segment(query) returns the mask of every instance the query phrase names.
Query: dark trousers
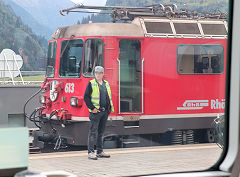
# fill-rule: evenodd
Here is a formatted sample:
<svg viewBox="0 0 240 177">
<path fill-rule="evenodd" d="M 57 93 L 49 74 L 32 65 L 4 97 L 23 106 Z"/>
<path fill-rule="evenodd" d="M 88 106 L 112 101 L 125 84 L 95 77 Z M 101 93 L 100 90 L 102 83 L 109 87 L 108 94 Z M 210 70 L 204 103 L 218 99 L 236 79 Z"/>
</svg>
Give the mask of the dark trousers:
<svg viewBox="0 0 240 177">
<path fill-rule="evenodd" d="M 103 135 L 105 130 L 106 124 L 108 117 L 109 113 L 106 111 L 93 114 L 95 113 L 90 113 L 89 115 L 90 123 L 90 127 L 88 137 L 88 153 L 94 152 L 94 147 L 96 141 L 96 145 L 97 153 L 99 153 L 103 152 Z"/>
</svg>

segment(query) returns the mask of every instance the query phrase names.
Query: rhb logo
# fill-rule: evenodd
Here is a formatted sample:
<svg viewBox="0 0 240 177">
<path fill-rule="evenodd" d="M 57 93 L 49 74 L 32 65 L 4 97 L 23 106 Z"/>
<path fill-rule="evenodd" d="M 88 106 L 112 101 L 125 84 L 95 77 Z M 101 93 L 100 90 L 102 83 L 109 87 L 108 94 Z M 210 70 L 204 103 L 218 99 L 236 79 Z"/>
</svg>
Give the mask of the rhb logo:
<svg viewBox="0 0 240 177">
<path fill-rule="evenodd" d="M 177 110 L 200 110 L 210 106 L 210 108 L 215 110 L 218 109 L 225 109 L 225 99 L 213 99 L 209 100 L 186 100 L 181 107 L 177 107 Z"/>
</svg>

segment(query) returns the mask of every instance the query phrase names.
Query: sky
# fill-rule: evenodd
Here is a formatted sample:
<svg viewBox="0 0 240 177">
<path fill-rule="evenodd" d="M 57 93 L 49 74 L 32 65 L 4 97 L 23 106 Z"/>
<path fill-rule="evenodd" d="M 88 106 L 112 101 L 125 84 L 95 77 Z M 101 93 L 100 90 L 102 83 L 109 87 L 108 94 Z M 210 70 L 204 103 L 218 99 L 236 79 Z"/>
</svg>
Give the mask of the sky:
<svg viewBox="0 0 240 177">
<path fill-rule="evenodd" d="M 83 3 L 85 5 L 93 5 L 104 6 L 105 5 L 107 0 L 69 0 L 77 4 L 79 4 Z"/>
</svg>

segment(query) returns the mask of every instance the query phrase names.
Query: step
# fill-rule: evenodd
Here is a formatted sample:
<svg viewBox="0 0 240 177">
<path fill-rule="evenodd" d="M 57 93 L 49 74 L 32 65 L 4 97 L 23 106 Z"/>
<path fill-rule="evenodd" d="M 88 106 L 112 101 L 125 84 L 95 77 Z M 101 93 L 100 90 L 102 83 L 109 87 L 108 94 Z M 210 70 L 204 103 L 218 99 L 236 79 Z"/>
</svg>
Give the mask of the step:
<svg viewBox="0 0 240 177">
<path fill-rule="evenodd" d="M 29 153 L 32 154 L 41 153 L 41 152 L 40 148 L 31 146 L 29 148 Z"/>
<path fill-rule="evenodd" d="M 141 142 L 139 141 L 131 141 L 129 142 L 124 142 L 122 143 L 127 145 L 130 144 L 139 144 Z"/>
<path fill-rule="evenodd" d="M 122 142 L 124 144 L 138 144 L 141 142 L 136 139 L 123 139 Z"/>
<path fill-rule="evenodd" d="M 139 128 L 139 126 L 124 126 L 125 129 L 135 128 Z"/>
</svg>

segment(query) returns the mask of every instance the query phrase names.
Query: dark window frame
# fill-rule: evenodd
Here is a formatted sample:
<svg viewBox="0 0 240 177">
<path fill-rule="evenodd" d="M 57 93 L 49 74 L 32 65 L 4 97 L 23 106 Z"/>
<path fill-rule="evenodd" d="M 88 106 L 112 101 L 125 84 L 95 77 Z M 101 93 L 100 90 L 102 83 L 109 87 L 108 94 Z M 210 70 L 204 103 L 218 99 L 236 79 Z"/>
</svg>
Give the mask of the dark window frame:
<svg viewBox="0 0 240 177">
<path fill-rule="evenodd" d="M 204 35 L 207 36 L 223 36 L 228 35 L 227 28 L 226 30 L 225 24 L 221 23 L 207 23 L 201 22 L 200 25 L 201 23 L 202 30 Z M 219 34 L 220 33 L 219 32 L 223 32 L 223 31 L 216 31 L 218 32 L 218 34 L 217 34 L 215 30 L 214 33 L 212 32 L 208 34 L 207 32 L 206 34 L 206 30 L 208 32 L 210 25 L 216 26 L 215 27 L 210 29 L 217 29 L 217 27 L 218 25 L 223 27 L 223 29 L 224 31 L 224 33 Z"/>
<path fill-rule="evenodd" d="M 54 78 L 55 77 L 56 65 L 57 51 L 58 46 L 58 42 L 56 40 L 54 41 L 50 41 L 48 44 L 47 60 L 46 68 L 46 72 L 45 76 L 48 78 Z M 49 58 L 48 60 L 49 47 L 50 43 L 54 43 L 52 44 L 55 45 L 56 48 L 55 49 L 56 52 L 55 53 L 54 65 L 53 70 L 53 76 L 48 76 L 47 69 L 49 65 L 48 66 L 48 62 Z"/>
<path fill-rule="evenodd" d="M 94 38 L 87 38 L 84 43 L 84 47 L 83 51 L 84 49 L 83 53 L 84 53 L 82 65 L 82 73 L 83 77 L 88 78 L 93 78 L 96 76 L 92 75 L 94 76 L 89 76 L 87 75 L 83 72 L 85 67 L 85 63 L 86 55 L 85 56 L 86 53 L 85 52 L 86 42 L 89 40 L 97 39 L 100 40 L 103 47 L 102 49 L 102 53 L 103 57 L 102 56 L 103 61 L 102 62 L 103 66 L 102 67 L 104 68 L 105 61 L 104 58 L 104 40 L 101 38 L 96 38 L 98 37 Z"/>
<path fill-rule="evenodd" d="M 174 20 L 173 25 L 177 36 L 178 35 L 195 35 L 200 36 L 201 34 L 198 24 L 199 23 L 189 22 L 175 22 Z M 198 33 L 187 33 L 189 32 L 182 33 L 178 33 L 179 28 L 177 31 L 177 29 L 178 27 L 175 26 L 180 25 L 179 27 L 181 27 L 182 24 L 184 27 L 185 24 L 194 25 L 198 28 L 196 28 L 198 31 Z"/>
<path fill-rule="evenodd" d="M 81 62 L 80 75 L 78 76 L 61 76 L 60 74 L 61 60 L 61 56 L 60 57 L 59 55 L 59 69 L 58 74 L 59 78 L 80 78 L 82 74 L 83 62 L 82 63 Z M 72 39 L 65 39 L 61 41 L 61 43 L 60 54 L 61 55 L 62 51 L 62 46 L 63 48 L 62 43 L 63 41 L 78 40 L 82 40 L 83 47 L 82 48 L 83 52 L 82 50 L 82 61 L 83 61 L 84 55 L 84 45 L 85 47 L 84 39 L 80 38 L 76 38 Z"/>
<path fill-rule="evenodd" d="M 164 22 L 166 21 L 162 22 L 163 21 L 159 22 L 150 22 L 146 21 L 144 22 L 147 34 L 165 34 L 172 35 L 174 34 L 172 30 L 171 23 L 169 22 Z M 150 25 L 151 24 L 156 27 L 157 26 L 160 24 L 166 25 L 167 23 L 169 26 L 169 28 L 171 32 L 153 32 L 152 26 L 151 28 Z M 154 30 L 156 30 L 155 28 Z"/>
<path fill-rule="evenodd" d="M 211 45 L 203 44 L 179 44 L 177 47 L 177 73 L 180 75 L 222 75 L 225 71 L 225 55 L 224 46 L 220 44 L 209 44 Z M 181 47 L 182 46 L 220 46 L 222 49 L 222 59 L 219 60 L 222 60 L 223 64 L 223 70 L 219 73 L 182 73 L 179 71 L 180 61 L 180 56 L 178 55 L 178 51 L 179 47 Z"/>
</svg>

